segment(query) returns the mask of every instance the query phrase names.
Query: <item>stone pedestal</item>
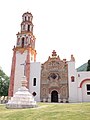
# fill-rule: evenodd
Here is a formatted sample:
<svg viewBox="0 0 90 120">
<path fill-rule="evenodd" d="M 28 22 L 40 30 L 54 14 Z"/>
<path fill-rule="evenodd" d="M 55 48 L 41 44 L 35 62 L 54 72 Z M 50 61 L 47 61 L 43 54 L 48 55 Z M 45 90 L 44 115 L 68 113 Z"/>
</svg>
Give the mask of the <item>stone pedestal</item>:
<svg viewBox="0 0 90 120">
<path fill-rule="evenodd" d="M 23 77 L 22 83 L 22 87 L 18 89 L 18 90 L 11 99 L 11 100 L 8 101 L 8 103 L 6 103 L 6 108 L 30 108 L 38 106 L 37 105 L 35 100 L 34 102 L 34 99 L 31 93 L 30 93 L 26 87 L 27 84 L 26 77 Z"/>
</svg>

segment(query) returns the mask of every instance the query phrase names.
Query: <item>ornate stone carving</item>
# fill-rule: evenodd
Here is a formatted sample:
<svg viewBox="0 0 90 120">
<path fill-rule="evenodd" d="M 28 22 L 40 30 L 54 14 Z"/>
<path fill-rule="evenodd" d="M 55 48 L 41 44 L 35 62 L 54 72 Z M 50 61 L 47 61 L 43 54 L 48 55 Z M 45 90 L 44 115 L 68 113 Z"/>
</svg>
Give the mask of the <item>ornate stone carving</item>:
<svg viewBox="0 0 90 120">
<path fill-rule="evenodd" d="M 68 67 L 66 59 L 65 60 L 61 60 L 57 55 L 55 51 L 53 51 L 52 56 L 51 58 L 50 55 L 48 59 L 43 65 L 42 63 L 41 78 L 41 100 L 44 98 L 49 100 L 50 101 L 51 101 L 49 96 L 49 99 L 48 97 L 48 93 L 49 95 L 50 96 L 52 91 L 55 90 L 57 91 L 59 95 L 62 99 L 65 98 L 65 99 L 68 98 Z M 46 90 L 46 92 L 42 89 L 45 88 Z"/>
</svg>

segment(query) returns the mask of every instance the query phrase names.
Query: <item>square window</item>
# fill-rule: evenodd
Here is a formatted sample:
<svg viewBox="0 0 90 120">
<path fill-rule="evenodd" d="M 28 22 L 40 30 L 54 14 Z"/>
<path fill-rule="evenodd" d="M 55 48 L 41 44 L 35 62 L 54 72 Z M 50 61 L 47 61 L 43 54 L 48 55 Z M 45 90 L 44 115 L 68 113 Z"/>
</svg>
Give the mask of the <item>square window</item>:
<svg viewBox="0 0 90 120">
<path fill-rule="evenodd" d="M 80 74 L 78 74 L 78 77 L 80 77 Z"/>
<path fill-rule="evenodd" d="M 90 84 L 87 84 L 87 91 L 90 90 Z"/>
<path fill-rule="evenodd" d="M 87 92 L 87 95 L 90 95 L 90 92 Z"/>
</svg>

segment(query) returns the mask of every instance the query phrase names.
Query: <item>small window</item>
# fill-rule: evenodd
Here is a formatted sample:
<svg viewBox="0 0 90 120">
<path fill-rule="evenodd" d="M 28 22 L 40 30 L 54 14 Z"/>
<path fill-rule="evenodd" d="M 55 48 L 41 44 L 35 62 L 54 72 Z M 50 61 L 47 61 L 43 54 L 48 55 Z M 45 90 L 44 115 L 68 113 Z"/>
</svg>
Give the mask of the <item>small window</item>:
<svg viewBox="0 0 90 120">
<path fill-rule="evenodd" d="M 30 17 L 28 17 L 28 21 L 30 21 Z"/>
<path fill-rule="evenodd" d="M 90 84 L 87 84 L 87 91 L 90 91 Z"/>
<path fill-rule="evenodd" d="M 78 74 L 78 77 L 80 77 L 80 74 Z"/>
<path fill-rule="evenodd" d="M 35 96 L 36 96 L 36 92 L 33 92 L 32 95 Z"/>
<path fill-rule="evenodd" d="M 25 22 L 26 20 L 26 15 L 25 17 Z"/>
<path fill-rule="evenodd" d="M 75 81 L 75 77 L 73 76 L 71 76 L 71 82 L 74 82 Z"/>
<path fill-rule="evenodd" d="M 88 84 L 86 85 L 87 89 L 87 95 L 90 95 L 90 84 Z"/>
<path fill-rule="evenodd" d="M 36 86 L 36 78 L 34 78 L 33 81 L 33 86 Z"/>
<path fill-rule="evenodd" d="M 87 95 L 90 95 L 90 92 L 87 92 Z"/>
</svg>

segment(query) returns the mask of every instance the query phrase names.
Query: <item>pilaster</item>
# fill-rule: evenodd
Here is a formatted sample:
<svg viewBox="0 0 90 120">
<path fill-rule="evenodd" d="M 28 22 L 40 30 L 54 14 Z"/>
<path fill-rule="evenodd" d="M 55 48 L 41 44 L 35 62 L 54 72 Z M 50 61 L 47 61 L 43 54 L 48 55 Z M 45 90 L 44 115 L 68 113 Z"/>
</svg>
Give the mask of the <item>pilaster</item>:
<svg viewBox="0 0 90 120">
<path fill-rule="evenodd" d="M 13 96 L 14 83 L 15 70 L 16 60 L 16 51 L 14 47 L 13 51 L 15 52 L 13 52 L 12 65 L 11 70 L 10 83 L 8 94 L 8 96 Z"/>
</svg>

